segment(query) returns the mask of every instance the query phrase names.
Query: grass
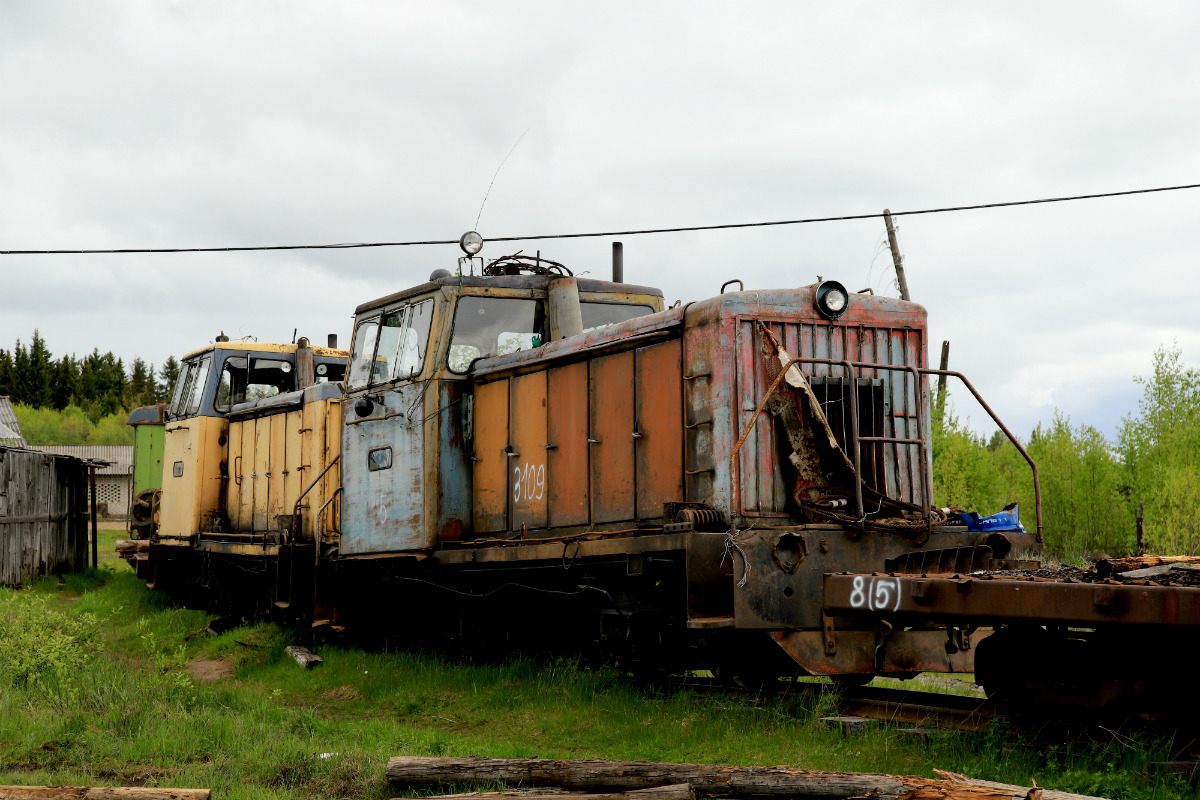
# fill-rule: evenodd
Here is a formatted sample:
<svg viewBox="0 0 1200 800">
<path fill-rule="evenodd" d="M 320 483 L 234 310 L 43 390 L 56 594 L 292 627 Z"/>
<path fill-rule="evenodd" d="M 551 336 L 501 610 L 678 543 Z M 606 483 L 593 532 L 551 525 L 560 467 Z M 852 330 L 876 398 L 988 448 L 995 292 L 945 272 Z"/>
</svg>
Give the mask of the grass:
<svg viewBox="0 0 1200 800">
<path fill-rule="evenodd" d="M 384 798 L 397 794 L 382 779 L 387 757 L 403 754 L 627 759 L 797 766 L 815 769 L 933 775 L 934 767 L 994 780 L 1118 798 L 1175 799 L 1194 795 L 1184 780 L 1148 773 L 1147 763 L 1168 760 L 1169 743 L 1138 740 L 1066 745 L 1044 752 L 1030 749 L 1008 732 L 907 738 L 882 723 L 854 736 L 824 729 L 817 718 L 834 712 L 833 696 L 807 693 L 785 700 L 641 691 L 614 672 L 565 661 L 541 663 L 519 660 L 497 665 L 458 664 L 424 653 L 377 653 L 325 645 L 323 666 L 305 672 L 283 653 L 290 634 L 269 624 L 248 624 L 214 637 L 201 632 L 212 618 L 202 611 L 180 608 L 148 590 L 111 552 L 119 531 L 103 531 L 101 568 L 19 590 L 0 590 L 0 784 L 144 785 L 210 787 L 217 798 Z M 191 680 L 185 666 L 195 659 L 225 660 L 234 666 L 233 677 L 204 685 Z M 38 655 L 22 667 L 3 654 L 34 650 Z"/>
</svg>

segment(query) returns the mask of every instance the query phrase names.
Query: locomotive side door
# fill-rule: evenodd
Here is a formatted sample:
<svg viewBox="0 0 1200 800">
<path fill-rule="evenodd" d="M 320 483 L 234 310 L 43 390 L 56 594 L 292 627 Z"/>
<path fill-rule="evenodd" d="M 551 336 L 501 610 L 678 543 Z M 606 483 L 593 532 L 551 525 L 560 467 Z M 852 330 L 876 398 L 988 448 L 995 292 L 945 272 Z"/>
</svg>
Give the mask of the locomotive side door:
<svg viewBox="0 0 1200 800">
<path fill-rule="evenodd" d="M 346 383 L 347 393 L 355 395 L 345 403 L 343 437 L 343 487 L 341 555 L 355 555 L 413 550 L 425 547 L 425 473 L 426 431 L 424 403 L 435 368 L 427 354 L 435 301 L 430 297 L 417 297 L 381 311 L 364 312 L 356 327 Z"/>
</svg>

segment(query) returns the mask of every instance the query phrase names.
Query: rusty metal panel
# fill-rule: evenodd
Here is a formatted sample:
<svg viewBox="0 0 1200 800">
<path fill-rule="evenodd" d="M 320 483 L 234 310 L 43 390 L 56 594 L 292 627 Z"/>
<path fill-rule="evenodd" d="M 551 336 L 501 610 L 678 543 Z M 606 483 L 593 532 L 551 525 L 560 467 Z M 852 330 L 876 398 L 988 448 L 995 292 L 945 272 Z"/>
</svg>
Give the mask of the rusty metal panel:
<svg viewBox="0 0 1200 800">
<path fill-rule="evenodd" d="M 301 444 L 302 438 L 301 430 L 304 426 L 304 416 L 302 412 L 291 412 L 285 415 L 285 432 L 284 459 L 282 463 L 283 482 L 282 487 L 286 507 L 279 513 L 292 514 L 296 500 L 306 485 L 303 474 L 308 471 L 299 469 L 306 462 Z"/>
<path fill-rule="evenodd" d="M 268 529 L 267 520 L 269 499 L 270 439 L 271 417 L 255 419 L 254 424 L 254 456 L 252 464 L 253 497 L 252 530 L 262 531 Z"/>
<path fill-rule="evenodd" d="M 550 369 L 547 376 L 548 388 L 548 409 L 547 494 L 549 502 L 549 523 L 551 527 L 586 524 L 589 520 L 588 446 L 588 362 L 579 362 L 563 367 Z"/>
<path fill-rule="evenodd" d="M 510 512 L 511 528 L 515 530 L 526 528 L 541 529 L 547 526 L 546 464 L 547 424 L 547 376 L 544 370 L 511 379 L 509 452 L 507 469 L 509 481 L 508 489 L 512 504 Z"/>
<path fill-rule="evenodd" d="M 951 654 L 946 651 L 947 633 L 943 630 L 913 631 L 896 631 L 888 639 L 886 648 L 880 654 L 883 663 L 876 665 L 878 638 L 876 631 L 838 630 L 832 634 L 835 645 L 832 653 L 828 651 L 824 631 L 783 631 L 771 633 L 772 638 L 810 675 L 936 672 L 972 672 L 974 668 L 974 652 L 979 643 L 991 635 L 993 631 L 976 631 L 969 635 L 971 647 Z"/>
<path fill-rule="evenodd" d="M 237 465 L 236 473 L 240 484 L 239 488 L 238 513 L 235 529 L 240 530 L 251 530 L 253 523 L 254 491 L 254 480 L 252 476 L 254 472 L 255 430 L 255 420 L 246 420 L 240 424 L 241 438 L 241 457 Z"/>
<path fill-rule="evenodd" d="M 476 533 L 507 531 L 508 489 L 508 459 L 509 380 L 502 380 L 476 386 L 474 397 L 473 528 Z"/>
<path fill-rule="evenodd" d="M 228 431 L 227 467 L 229 476 L 226 488 L 226 509 L 233 530 L 240 530 L 240 515 L 242 482 L 240 471 L 243 458 L 243 434 L 242 430 L 245 426 L 245 422 L 231 422 Z"/>
<path fill-rule="evenodd" d="M 267 526 L 271 530 L 277 527 L 277 516 L 281 514 L 291 514 L 291 509 L 284 509 L 284 475 L 286 455 L 286 419 L 298 412 L 290 412 L 283 414 L 277 414 L 270 417 L 270 458 L 268 470 L 268 497 Z"/>
<path fill-rule="evenodd" d="M 955 576 L 938 578 L 871 574 L 837 574 L 824 576 L 823 606 L 827 610 L 915 620 L 968 621 L 975 626 L 1007 622 L 1029 622 L 1088 627 L 1114 625 L 1173 625 L 1200 626 L 1200 588 L 1014 579 L 979 579 Z"/>
<path fill-rule="evenodd" d="M 635 356 L 636 378 L 635 393 L 637 437 L 635 441 L 636 469 L 637 515 L 640 520 L 663 517 L 663 503 L 683 500 L 682 433 L 682 372 L 680 342 L 675 340 L 637 350 Z"/>
<path fill-rule="evenodd" d="M 342 429 L 343 462 L 348 464 L 344 472 L 355 474 L 355 479 L 346 481 L 343 487 L 341 553 L 347 555 L 408 551 L 425 547 L 425 493 L 436 488 L 425 486 L 425 425 L 409 422 L 410 417 L 417 415 L 425 388 L 414 381 L 373 397 L 373 409 L 368 417 L 360 418 L 351 413 Z M 305 469 L 303 481 L 306 487 L 320 472 Z M 310 496 L 304 502 L 317 502 Z"/>
<path fill-rule="evenodd" d="M 760 321 L 793 357 L 872 362 L 911 367 L 923 367 L 923 329 L 911 326 L 896 327 L 870 324 L 873 320 L 842 324 L 752 314 L 737 317 L 735 347 L 737 362 L 737 436 L 745 431 L 770 382 L 763 360 Z M 815 363 L 801 365 L 826 413 L 834 433 L 852 459 L 850 440 L 851 392 L 857 396 L 860 435 L 914 438 L 925 435 L 919 415 L 926 380 L 914 380 L 910 372 L 855 368 L 854 381 L 844 365 Z M 752 516 L 786 513 L 791 489 L 782 479 L 789 471 L 780 469 L 779 444 L 770 414 L 762 414 L 739 452 L 741 512 Z M 915 444 L 861 443 L 859 453 L 864 481 L 895 499 L 924 505 L 926 490 L 922 483 L 919 449 Z"/>
<path fill-rule="evenodd" d="M 634 419 L 633 397 L 630 388 L 634 383 L 634 352 L 628 351 L 595 359 L 591 362 L 589 387 L 591 500 L 593 523 L 633 520 L 635 514 Z"/>
</svg>

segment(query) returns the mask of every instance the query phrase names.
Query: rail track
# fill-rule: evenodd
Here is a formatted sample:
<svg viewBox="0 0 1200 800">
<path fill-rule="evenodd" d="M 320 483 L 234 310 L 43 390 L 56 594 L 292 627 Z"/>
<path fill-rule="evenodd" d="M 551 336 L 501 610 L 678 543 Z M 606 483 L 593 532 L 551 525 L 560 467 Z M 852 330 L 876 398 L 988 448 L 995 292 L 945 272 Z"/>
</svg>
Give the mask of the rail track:
<svg viewBox="0 0 1200 800">
<path fill-rule="evenodd" d="M 932 728 L 970 732 L 987 731 L 995 722 L 1008 720 L 992 700 L 977 697 L 911 689 L 898 689 L 868 686 L 839 690 L 829 683 L 781 680 L 758 683 L 707 678 L 690 677 L 669 683 L 667 689 L 714 693 L 769 696 L 783 698 L 790 695 L 831 693 L 836 695 L 836 707 L 839 714 L 849 717 L 857 717 Z"/>
</svg>

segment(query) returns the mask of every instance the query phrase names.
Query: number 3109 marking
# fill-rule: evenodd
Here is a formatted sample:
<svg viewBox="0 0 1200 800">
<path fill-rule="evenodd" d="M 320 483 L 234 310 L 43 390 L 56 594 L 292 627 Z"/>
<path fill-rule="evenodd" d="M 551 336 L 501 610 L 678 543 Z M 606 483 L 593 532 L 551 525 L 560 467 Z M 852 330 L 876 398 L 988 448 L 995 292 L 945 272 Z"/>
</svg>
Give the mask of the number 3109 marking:
<svg viewBox="0 0 1200 800">
<path fill-rule="evenodd" d="M 543 498 L 545 487 L 545 464 L 535 465 L 527 462 L 523 467 L 514 467 L 514 485 L 513 490 L 514 502 L 519 502 L 523 499 L 527 501 L 532 500 L 539 500 Z"/>
</svg>

